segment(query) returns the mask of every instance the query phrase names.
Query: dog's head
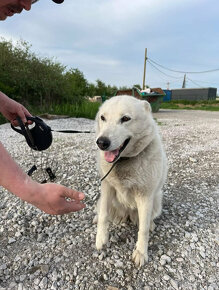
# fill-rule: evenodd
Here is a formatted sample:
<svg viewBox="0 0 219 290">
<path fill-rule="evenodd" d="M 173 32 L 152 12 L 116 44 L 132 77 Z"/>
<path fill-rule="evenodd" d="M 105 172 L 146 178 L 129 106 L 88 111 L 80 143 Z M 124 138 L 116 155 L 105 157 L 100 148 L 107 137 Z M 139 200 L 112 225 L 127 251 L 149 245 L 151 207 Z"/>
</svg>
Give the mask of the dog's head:
<svg viewBox="0 0 219 290">
<path fill-rule="evenodd" d="M 150 104 L 146 101 L 140 100 L 130 96 L 115 96 L 103 103 L 96 116 L 96 142 L 100 150 L 102 150 L 106 161 L 111 163 L 116 161 L 120 157 L 132 157 L 137 155 L 148 145 L 152 138 L 155 125 L 152 117 Z"/>
</svg>

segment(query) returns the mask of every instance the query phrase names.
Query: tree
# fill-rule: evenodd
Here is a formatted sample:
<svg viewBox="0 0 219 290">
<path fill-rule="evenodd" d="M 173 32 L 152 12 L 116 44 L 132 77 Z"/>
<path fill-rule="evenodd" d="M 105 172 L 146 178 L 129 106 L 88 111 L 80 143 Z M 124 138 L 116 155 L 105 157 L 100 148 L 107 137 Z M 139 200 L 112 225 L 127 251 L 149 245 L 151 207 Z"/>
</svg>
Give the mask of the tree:
<svg viewBox="0 0 219 290">
<path fill-rule="evenodd" d="M 83 73 L 81 72 L 77 69 L 69 69 L 71 70 L 67 71 L 64 77 L 65 79 L 65 90 L 66 96 L 68 101 L 73 102 L 80 103 L 87 94 L 88 88 L 88 83 L 86 79 L 84 77 Z"/>
</svg>

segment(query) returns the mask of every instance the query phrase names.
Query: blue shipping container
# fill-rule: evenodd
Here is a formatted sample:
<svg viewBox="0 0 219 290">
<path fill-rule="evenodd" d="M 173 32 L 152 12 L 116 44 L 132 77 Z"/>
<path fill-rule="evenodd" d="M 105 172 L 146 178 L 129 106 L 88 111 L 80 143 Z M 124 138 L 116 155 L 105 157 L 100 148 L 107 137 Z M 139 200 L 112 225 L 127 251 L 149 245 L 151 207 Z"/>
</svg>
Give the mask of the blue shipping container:
<svg viewBox="0 0 219 290">
<path fill-rule="evenodd" d="M 171 101 L 172 97 L 172 91 L 170 90 L 163 90 L 165 93 L 166 94 L 163 98 L 163 102 L 166 102 Z"/>
</svg>

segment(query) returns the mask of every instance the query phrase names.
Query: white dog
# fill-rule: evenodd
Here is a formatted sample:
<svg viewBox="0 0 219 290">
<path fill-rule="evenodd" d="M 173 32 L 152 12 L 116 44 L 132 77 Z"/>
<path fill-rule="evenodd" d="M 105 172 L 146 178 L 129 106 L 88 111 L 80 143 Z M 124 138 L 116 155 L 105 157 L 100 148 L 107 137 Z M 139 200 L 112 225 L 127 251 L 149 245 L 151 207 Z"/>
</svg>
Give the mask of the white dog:
<svg viewBox="0 0 219 290">
<path fill-rule="evenodd" d="M 101 195 L 97 205 L 97 226 L 96 247 L 99 251 L 108 241 L 108 225 L 110 220 L 117 223 L 125 222 L 128 217 L 139 226 L 138 236 L 136 247 L 133 253 L 133 260 L 137 266 L 142 266 L 148 259 L 147 249 L 148 251 L 149 230 L 154 228 L 153 220 L 161 213 L 162 203 L 162 187 L 166 179 L 167 171 L 167 163 L 161 140 L 158 133 L 157 126 L 152 116 L 150 104 L 146 101 L 140 100 L 130 96 L 116 96 L 106 101 L 100 108 L 96 118 L 96 127 L 97 137 L 96 142 L 100 150 L 98 150 L 98 163 L 101 176 L 107 175 L 101 183 Z M 115 165 L 111 172 L 109 172 L 113 164 Z"/>
</svg>

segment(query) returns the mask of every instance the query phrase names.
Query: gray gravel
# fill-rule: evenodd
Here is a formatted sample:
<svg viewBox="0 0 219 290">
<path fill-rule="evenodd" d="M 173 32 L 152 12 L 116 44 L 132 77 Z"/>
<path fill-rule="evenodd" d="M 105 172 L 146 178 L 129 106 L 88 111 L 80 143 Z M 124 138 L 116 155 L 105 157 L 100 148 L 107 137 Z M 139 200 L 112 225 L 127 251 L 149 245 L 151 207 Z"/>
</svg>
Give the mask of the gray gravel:
<svg viewBox="0 0 219 290">
<path fill-rule="evenodd" d="M 94 140 L 94 134 L 70 134 L 53 133 L 54 140 L 52 145 L 42 156 L 36 152 L 32 153 L 22 137 L 10 129 L 9 124 L 0 125 L 0 139 L 23 169 L 27 171 L 33 164 L 33 155 L 39 168 L 32 178 L 42 181 L 46 176 L 41 169 L 49 165 L 54 169 L 57 177 L 56 182 L 81 190 L 86 194 L 87 208 L 80 212 L 62 216 L 50 216 L 20 200 L 2 188 L 0 190 L 0 289 L 83 289 L 87 290 L 98 289 L 116 290 L 117 289 L 138 290 L 161 289 L 218 289 L 218 269 L 219 265 L 218 250 L 218 205 L 219 183 L 219 112 L 185 111 L 169 111 L 163 110 L 153 115 L 159 123 L 169 162 L 169 171 L 168 180 L 164 188 L 163 214 L 155 221 L 157 226 L 150 238 L 149 247 L 149 261 L 143 268 L 137 269 L 131 260 L 137 233 L 137 228 L 131 224 L 110 227 L 110 240 L 106 248 L 100 252 L 95 251 L 95 242 L 96 226 L 92 222 L 94 215 L 93 211 L 97 196 L 100 190 L 100 182 L 95 161 L 96 148 Z M 66 119 L 46 121 L 53 129 L 66 129 L 93 130 L 93 121 L 85 119 L 73 119 Z"/>
</svg>

